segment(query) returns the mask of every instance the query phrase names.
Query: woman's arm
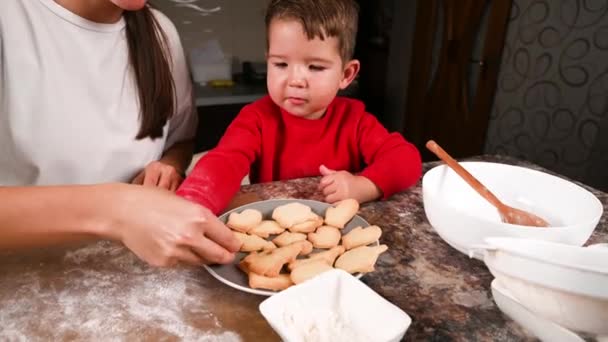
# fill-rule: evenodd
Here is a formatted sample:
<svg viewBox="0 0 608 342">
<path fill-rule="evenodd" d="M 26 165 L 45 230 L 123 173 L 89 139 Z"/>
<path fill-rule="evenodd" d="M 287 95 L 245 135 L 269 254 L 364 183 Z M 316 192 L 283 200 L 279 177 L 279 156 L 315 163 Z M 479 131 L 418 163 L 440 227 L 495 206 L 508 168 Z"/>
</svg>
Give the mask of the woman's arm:
<svg viewBox="0 0 608 342">
<path fill-rule="evenodd" d="M 152 265 L 161 266 L 170 266 L 180 261 L 195 264 L 206 262 L 217 263 L 226 263 L 231 261 L 240 244 L 229 230 L 207 209 L 183 199 L 165 190 L 126 184 L 106 184 L 102 185 L 34 187 L 0 187 L 0 249 L 41 246 L 90 238 L 110 239 L 122 242 L 138 256 Z"/>
<path fill-rule="evenodd" d="M 137 184 L 149 186 L 155 186 L 172 191 L 176 190 L 183 180 L 186 171 L 192 158 L 192 154 L 194 146 L 194 141 L 187 141 L 176 143 L 168 149 L 158 161 L 154 161 L 148 164 L 132 181 L 133 184 Z"/>
<path fill-rule="evenodd" d="M 28 247 L 46 245 L 87 238 L 106 237 L 109 233 L 102 230 L 103 224 L 96 213 L 99 209 L 97 204 L 107 191 L 107 186 L 100 187 L 90 186 L 72 186 L 68 187 L 0 187 L 0 220 L 0 248 Z"/>
<path fill-rule="evenodd" d="M 182 142 L 178 142 L 166 150 L 162 157 L 159 161 L 167 165 L 171 166 L 181 175 L 185 175 L 185 172 L 191 162 L 194 148 L 194 141 L 186 141 Z"/>
</svg>

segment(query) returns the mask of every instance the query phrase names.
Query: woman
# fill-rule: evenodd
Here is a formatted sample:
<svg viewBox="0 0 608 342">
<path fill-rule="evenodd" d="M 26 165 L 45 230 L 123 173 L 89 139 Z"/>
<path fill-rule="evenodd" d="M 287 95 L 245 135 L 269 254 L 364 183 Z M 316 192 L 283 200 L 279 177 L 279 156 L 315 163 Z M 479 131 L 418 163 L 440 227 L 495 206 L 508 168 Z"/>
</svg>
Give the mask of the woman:
<svg viewBox="0 0 608 342">
<path fill-rule="evenodd" d="M 179 198 L 172 193 L 179 184 L 191 157 L 191 143 L 196 125 L 191 98 L 191 85 L 180 41 L 175 28 L 166 17 L 145 5 L 147 0 L 18 0 L 0 2 L 0 248 L 57 243 L 85 237 L 107 238 L 121 241 L 139 257 L 153 265 L 165 266 L 177 263 L 231 262 L 239 244 L 227 228 L 206 209 Z M 118 183 L 130 181 L 144 186 Z"/>
</svg>

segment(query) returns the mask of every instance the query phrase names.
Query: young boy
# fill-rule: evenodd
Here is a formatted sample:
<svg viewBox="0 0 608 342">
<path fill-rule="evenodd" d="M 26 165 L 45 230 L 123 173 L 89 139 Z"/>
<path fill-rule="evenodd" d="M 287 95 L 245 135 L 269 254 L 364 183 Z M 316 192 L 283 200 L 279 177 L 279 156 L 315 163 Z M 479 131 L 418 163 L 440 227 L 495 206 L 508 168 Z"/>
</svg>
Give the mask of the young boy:
<svg viewBox="0 0 608 342">
<path fill-rule="evenodd" d="M 388 197 L 415 184 L 421 175 L 421 160 L 418 150 L 397 133 L 390 134 L 372 115 L 366 112 L 362 103 L 356 100 L 336 96 L 338 90 L 346 88 L 359 72 L 360 62 L 352 59 L 356 36 L 359 8 L 353 0 L 271 0 L 266 15 L 267 45 L 267 88 L 270 95 L 244 107 L 229 127 L 217 146 L 202 158 L 178 190 L 179 195 L 206 206 L 216 214 L 222 211 L 239 189 L 242 179 L 249 172 L 251 182 L 266 182 L 304 177 L 322 176 L 319 186 L 327 202 L 332 203 L 347 198 L 354 198 L 362 202 Z"/>
</svg>

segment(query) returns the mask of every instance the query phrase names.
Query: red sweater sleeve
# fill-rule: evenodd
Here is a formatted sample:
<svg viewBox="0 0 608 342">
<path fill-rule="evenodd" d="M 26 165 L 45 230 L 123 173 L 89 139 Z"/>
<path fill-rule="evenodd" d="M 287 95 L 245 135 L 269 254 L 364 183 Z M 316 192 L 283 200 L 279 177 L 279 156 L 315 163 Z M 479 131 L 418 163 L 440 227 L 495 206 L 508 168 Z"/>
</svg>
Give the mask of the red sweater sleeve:
<svg viewBox="0 0 608 342">
<path fill-rule="evenodd" d="M 398 133 L 389 133 L 377 120 L 373 115 L 365 113 L 359 122 L 358 133 L 358 144 L 367 167 L 359 174 L 366 177 L 379 187 L 383 193 L 383 200 L 396 193 L 406 189 L 415 184 L 420 178 L 422 171 L 422 164 L 420 154 L 417 148 L 412 144 L 408 142 Z"/>
<path fill-rule="evenodd" d="M 260 153 L 261 139 L 260 119 L 252 104 L 244 107 L 227 129 L 217 146 L 201 158 L 192 171 L 177 190 L 178 195 L 205 206 L 217 215 L 227 206 L 240 187 L 243 178 L 249 172 L 251 165 Z"/>
</svg>

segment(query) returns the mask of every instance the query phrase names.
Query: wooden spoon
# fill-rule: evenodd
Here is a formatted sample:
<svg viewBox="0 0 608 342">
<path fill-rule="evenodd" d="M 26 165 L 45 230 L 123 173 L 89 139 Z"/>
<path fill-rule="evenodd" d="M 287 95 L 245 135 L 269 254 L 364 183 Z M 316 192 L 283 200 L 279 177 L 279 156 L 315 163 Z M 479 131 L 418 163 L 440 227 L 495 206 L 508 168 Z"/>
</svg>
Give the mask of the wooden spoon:
<svg viewBox="0 0 608 342">
<path fill-rule="evenodd" d="M 515 208 L 508 206 L 501 201 L 492 193 L 478 180 L 465 169 L 437 144 L 433 140 L 429 140 L 426 145 L 427 148 L 443 161 L 468 183 L 468 184 L 497 209 L 503 222 L 511 224 L 539 227 L 547 227 L 550 225 L 545 220 L 531 213 Z"/>
</svg>

